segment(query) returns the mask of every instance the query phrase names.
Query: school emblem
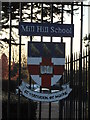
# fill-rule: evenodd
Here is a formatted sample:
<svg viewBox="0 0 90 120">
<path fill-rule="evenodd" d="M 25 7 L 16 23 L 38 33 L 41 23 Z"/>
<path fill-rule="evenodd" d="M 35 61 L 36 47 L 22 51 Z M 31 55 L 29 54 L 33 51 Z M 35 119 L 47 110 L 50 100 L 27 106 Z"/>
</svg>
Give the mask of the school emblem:
<svg viewBox="0 0 90 120">
<path fill-rule="evenodd" d="M 28 70 L 31 77 L 39 86 L 42 86 L 42 88 L 49 88 L 55 84 L 60 80 L 62 76 L 64 71 L 65 57 L 65 44 L 63 43 L 54 43 L 42 42 L 44 43 L 36 42 L 28 42 L 28 56 L 27 60 Z M 31 89 L 29 84 L 22 81 L 21 85 L 19 87 L 20 90 L 22 95 L 29 99 L 31 99 L 37 101 L 51 102 L 59 100 L 61 100 L 67 97 L 72 90 L 69 86 L 69 83 L 67 83 L 61 86 L 62 88 L 62 90 L 61 91 L 53 92 L 46 94 L 48 93 L 43 93 L 37 92 Z"/>
<path fill-rule="evenodd" d="M 58 82 L 62 76 L 63 72 L 64 72 L 65 56 L 65 44 L 63 43 L 47 43 L 49 42 L 40 43 L 28 42 L 28 56 L 27 60 L 28 70 L 31 77 L 37 84 L 43 87 L 49 88 Z"/>
</svg>

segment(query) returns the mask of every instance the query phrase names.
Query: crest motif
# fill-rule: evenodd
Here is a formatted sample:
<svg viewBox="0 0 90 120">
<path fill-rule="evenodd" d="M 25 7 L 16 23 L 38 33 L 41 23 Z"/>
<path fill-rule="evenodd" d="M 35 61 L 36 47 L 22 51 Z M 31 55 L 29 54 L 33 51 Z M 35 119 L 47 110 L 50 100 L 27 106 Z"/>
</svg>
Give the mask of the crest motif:
<svg viewBox="0 0 90 120">
<path fill-rule="evenodd" d="M 28 70 L 31 77 L 37 84 L 43 87 L 49 88 L 58 82 L 62 76 L 63 72 L 64 72 L 65 56 L 65 44 L 63 43 L 51 43 L 45 42 L 41 43 L 35 42 L 28 42 L 28 56 L 27 60 Z"/>
</svg>

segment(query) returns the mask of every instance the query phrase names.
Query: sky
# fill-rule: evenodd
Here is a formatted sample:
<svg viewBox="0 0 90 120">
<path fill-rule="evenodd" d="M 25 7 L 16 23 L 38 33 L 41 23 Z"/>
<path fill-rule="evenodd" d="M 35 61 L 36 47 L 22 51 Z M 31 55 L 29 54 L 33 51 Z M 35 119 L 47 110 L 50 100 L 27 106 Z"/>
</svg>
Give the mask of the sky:
<svg viewBox="0 0 90 120">
<path fill-rule="evenodd" d="M 80 14 L 80 9 L 79 9 L 74 16 L 73 23 L 74 21 L 74 31 L 73 46 L 73 52 L 79 52 L 80 50 L 80 18 L 81 20 L 80 16 L 81 12 Z M 83 38 L 87 33 L 88 35 L 88 7 L 84 7 L 83 12 Z M 66 44 L 66 55 L 67 57 L 70 53 L 70 45 L 71 39 L 69 38 L 63 38 L 63 42 L 67 43 Z M 22 37 L 22 43 L 25 43 L 26 45 L 21 48 L 25 51 L 26 51 L 25 53 L 27 54 L 27 42 L 30 40 L 30 37 L 26 38 L 28 37 Z M 68 24 L 66 23 L 70 24 L 71 23 L 71 19 L 70 15 L 68 16 L 67 14 L 63 14 L 65 15 L 65 20 L 64 25 L 65 23 Z M 59 42 L 60 40 L 60 38 L 58 37 L 54 37 L 53 40 L 55 42 Z M 50 37 L 43 37 L 43 41 L 50 41 Z M 9 38 L 9 34 L 3 34 L 2 38 L 3 37 L 5 37 L 5 36 Z M 36 40 L 40 40 L 40 37 L 34 37 L 35 42 Z M 84 2 L 84 4 L 88 4 L 88 2 L 90 0 L 87 0 L 87 2 Z M 16 30 L 17 35 L 18 34 L 18 30 Z M 9 52 L 7 49 L 7 54 Z M 18 51 L 18 47 L 17 50 L 15 51 Z M 14 49 L 14 47 L 11 48 Z M 84 49 L 84 44 L 83 47 Z"/>
<path fill-rule="evenodd" d="M 81 13 L 80 9 L 79 9 L 74 16 L 73 20 L 74 26 L 74 32 L 73 45 L 73 54 L 75 52 L 79 52 L 80 50 L 80 34 L 81 20 Z M 84 38 L 87 33 L 88 35 L 88 7 L 83 7 L 83 36 Z M 69 50 L 70 46 L 70 40 L 65 40 L 66 42 L 66 47 L 67 45 L 66 49 L 67 49 L 66 55 L 68 55 L 70 52 L 70 48 Z M 88 2 L 84 2 L 84 4 L 88 4 Z M 83 45 L 83 49 L 85 49 L 84 44 Z M 68 23 L 70 20 L 69 19 L 71 18 L 68 18 Z"/>
</svg>

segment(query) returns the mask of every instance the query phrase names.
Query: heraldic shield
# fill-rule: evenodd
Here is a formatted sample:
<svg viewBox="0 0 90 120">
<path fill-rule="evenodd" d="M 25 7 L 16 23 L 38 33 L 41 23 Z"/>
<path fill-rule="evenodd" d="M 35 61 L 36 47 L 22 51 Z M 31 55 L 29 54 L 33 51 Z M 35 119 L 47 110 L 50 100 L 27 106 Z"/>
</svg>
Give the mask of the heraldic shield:
<svg viewBox="0 0 90 120">
<path fill-rule="evenodd" d="M 55 84 L 60 80 L 62 76 L 64 71 L 65 59 L 65 43 L 51 42 L 53 43 L 49 42 L 28 42 L 28 55 L 27 60 L 28 70 L 30 75 L 32 79 L 33 80 L 40 86 L 47 88 L 49 88 Z"/>
</svg>

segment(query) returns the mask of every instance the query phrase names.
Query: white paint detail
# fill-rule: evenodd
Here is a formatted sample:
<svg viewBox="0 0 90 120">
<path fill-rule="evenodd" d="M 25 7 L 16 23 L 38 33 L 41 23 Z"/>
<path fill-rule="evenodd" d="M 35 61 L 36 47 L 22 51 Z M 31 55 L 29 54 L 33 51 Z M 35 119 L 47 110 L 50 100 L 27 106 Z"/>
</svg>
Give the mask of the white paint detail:
<svg viewBox="0 0 90 120">
<path fill-rule="evenodd" d="M 42 58 L 40 57 L 28 57 L 27 60 L 27 64 L 30 65 L 40 65 L 41 61 L 42 63 Z"/>
<path fill-rule="evenodd" d="M 41 85 L 41 77 L 38 75 L 31 75 L 31 77 L 40 87 Z"/>
<path fill-rule="evenodd" d="M 69 84 L 67 84 L 65 85 L 65 89 L 61 89 L 63 90 L 61 91 L 50 93 L 42 93 L 36 92 L 32 90 L 31 90 L 25 86 L 28 84 L 24 82 L 23 81 L 19 87 L 20 90 L 22 95 L 23 95 L 27 98 L 37 101 L 50 102 L 61 100 L 67 97 L 68 97 L 69 93 L 73 90 L 69 87 Z"/>
<path fill-rule="evenodd" d="M 51 86 L 52 86 L 57 83 L 60 79 L 62 75 L 53 75 L 53 77 L 51 79 Z"/>
<path fill-rule="evenodd" d="M 51 60 L 54 65 L 64 65 L 65 63 L 65 58 L 52 58 Z"/>
<path fill-rule="evenodd" d="M 40 70 L 41 74 L 52 74 L 53 72 L 53 67 L 51 66 L 40 66 Z"/>
</svg>

